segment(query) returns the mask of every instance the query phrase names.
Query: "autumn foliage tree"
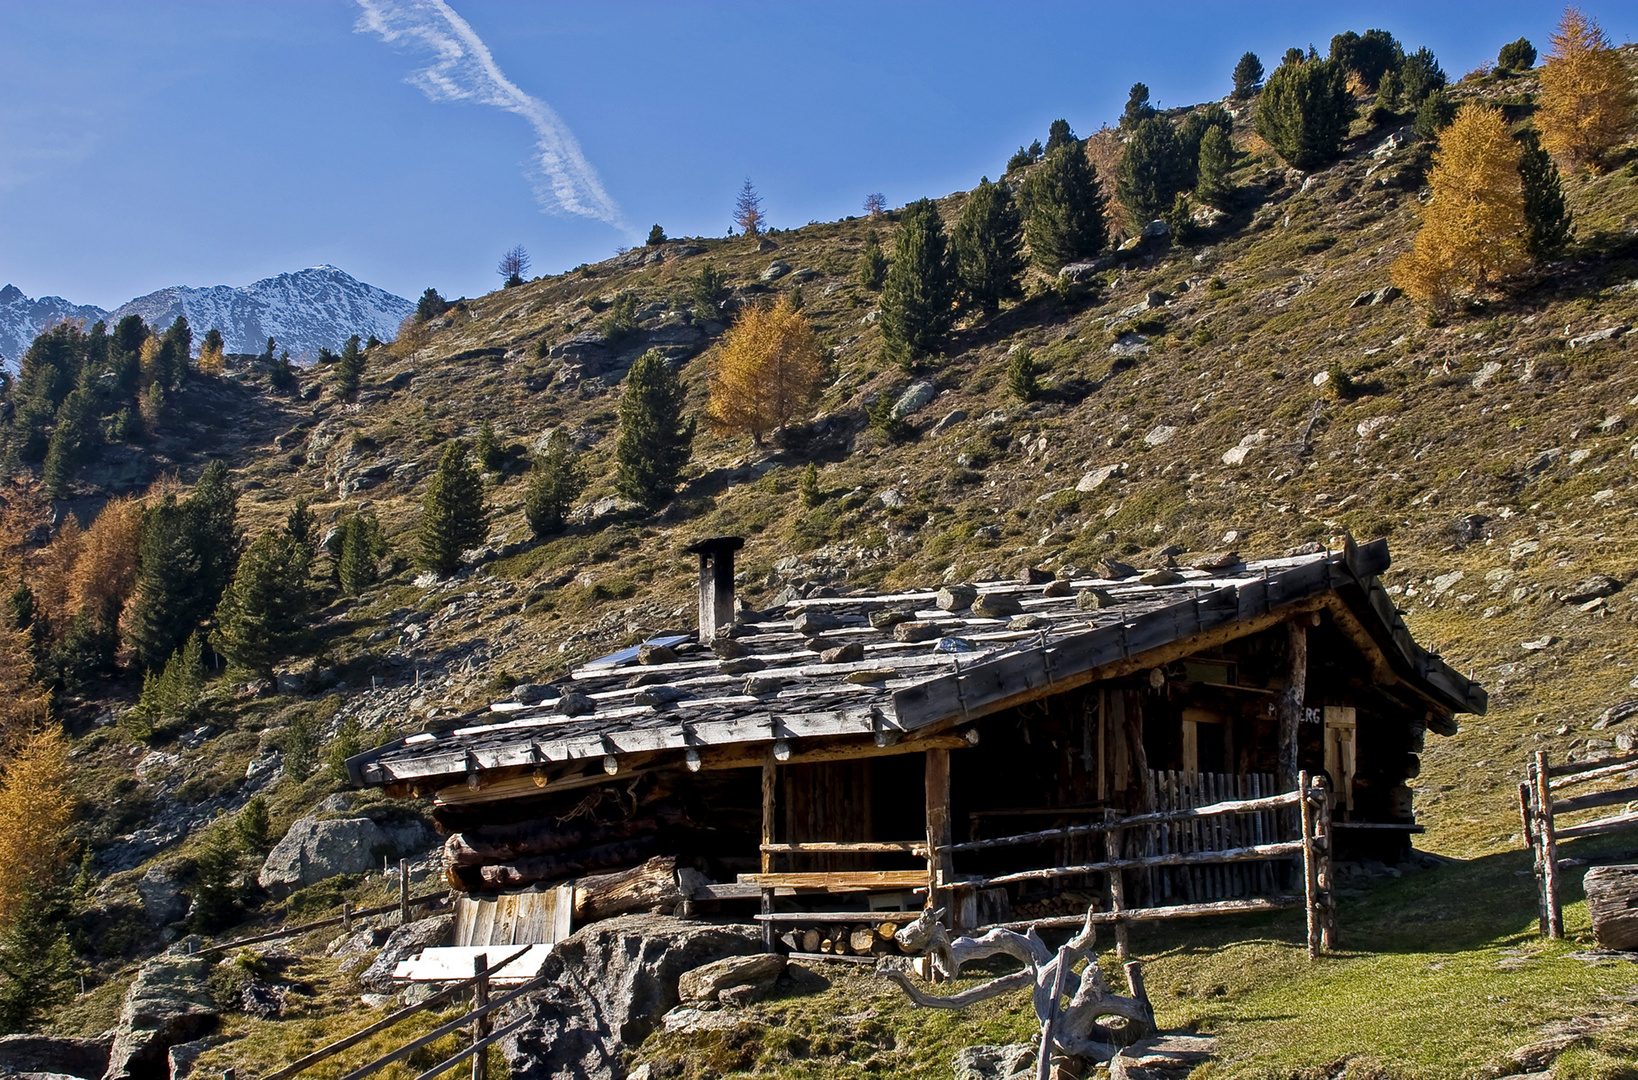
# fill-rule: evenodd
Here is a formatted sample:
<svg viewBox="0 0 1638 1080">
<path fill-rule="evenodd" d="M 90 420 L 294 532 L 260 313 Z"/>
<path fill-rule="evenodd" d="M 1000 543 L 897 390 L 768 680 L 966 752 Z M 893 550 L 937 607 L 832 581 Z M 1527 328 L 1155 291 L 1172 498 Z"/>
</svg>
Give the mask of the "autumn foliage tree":
<svg viewBox="0 0 1638 1080">
<path fill-rule="evenodd" d="M 1543 145 L 1552 156 L 1570 168 L 1584 166 L 1597 167 L 1605 154 L 1626 139 L 1634 120 L 1634 96 L 1629 74 L 1596 22 L 1572 7 L 1565 11 L 1557 31 L 1551 37 L 1552 47 L 1539 74 L 1541 86 L 1535 118 Z"/>
<path fill-rule="evenodd" d="M 28 895 L 39 896 L 53 889 L 67 862 L 68 830 L 74 815 L 68 742 L 59 725 L 46 721 L 33 730 L 13 736 L 0 784 L 0 813 L 7 826 L 0 838 L 0 927 L 9 926 L 18 916 L 19 906 Z"/>
<path fill-rule="evenodd" d="M 727 333 L 711 373 L 706 419 L 711 428 L 723 434 L 748 434 L 758 446 L 769 432 L 779 429 L 815 400 L 824 368 L 823 350 L 807 318 L 787 296 L 775 304 L 747 307 Z"/>
<path fill-rule="evenodd" d="M 1521 152 L 1500 109 L 1468 102 L 1462 106 L 1442 136 L 1429 179 L 1433 194 L 1412 250 L 1393 265 L 1393 280 L 1409 294 L 1438 310 L 1448 310 L 1458 296 L 1478 294 L 1491 285 L 1525 269 L 1530 261 L 1525 245 L 1526 225 L 1523 188 L 1519 172 Z"/>
<path fill-rule="evenodd" d="M 761 206 L 761 200 L 750 178 L 746 179 L 734 203 L 733 221 L 744 235 L 754 237 L 761 233 L 765 221 Z"/>
</svg>

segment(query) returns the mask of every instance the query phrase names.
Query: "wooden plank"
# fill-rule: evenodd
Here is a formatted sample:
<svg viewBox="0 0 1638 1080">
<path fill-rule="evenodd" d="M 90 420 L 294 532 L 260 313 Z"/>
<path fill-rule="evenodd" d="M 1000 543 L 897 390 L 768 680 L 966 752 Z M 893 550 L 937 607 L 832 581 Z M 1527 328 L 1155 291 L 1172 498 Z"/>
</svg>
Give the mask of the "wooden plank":
<svg viewBox="0 0 1638 1080">
<path fill-rule="evenodd" d="M 1584 762 L 1572 762 L 1550 767 L 1547 775 L 1553 779 L 1549 782 L 1549 791 L 1625 771 L 1638 766 L 1638 752 L 1626 754 L 1607 757 Z"/>
<path fill-rule="evenodd" d="M 1425 833 L 1426 829 L 1424 825 L 1412 823 L 1384 822 L 1338 822 L 1331 823 L 1331 829 L 1398 831 L 1412 833 Z"/>
<path fill-rule="evenodd" d="M 806 962 L 821 961 L 841 962 L 862 965 L 874 965 L 877 961 L 877 957 L 873 955 L 858 955 L 831 953 L 819 953 L 797 952 L 793 951 L 786 954 L 788 959 Z"/>
<path fill-rule="evenodd" d="M 489 1047 L 501 1041 L 514 1032 L 522 1028 L 534 1020 L 532 1016 L 525 1015 L 492 1032 L 449 1058 L 417 1076 L 413 1080 L 434 1080 L 467 1057 L 474 1057 L 474 1065 L 487 1059 L 475 1057 Z"/>
<path fill-rule="evenodd" d="M 1120 912 L 1104 911 L 1087 914 L 992 924 L 978 929 L 1004 929 L 1017 931 L 1080 928 L 1089 918 L 1096 925 L 1170 920 L 1176 918 L 1248 914 L 1292 909 L 1303 905 L 1302 897 L 1284 896 L 1141 908 L 1129 908 Z"/>
<path fill-rule="evenodd" d="M 928 886 L 928 876 L 925 870 L 894 871 L 788 872 L 745 874 L 738 875 L 737 882 L 763 888 L 828 889 L 920 889 Z"/>
<path fill-rule="evenodd" d="M 521 983 L 537 976 L 552 948 L 551 944 L 530 944 L 519 949 L 505 948 L 492 943 L 473 946 L 447 946 L 426 948 L 416 957 L 400 961 L 394 969 L 392 978 L 412 982 L 444 982 L 456 980 L 472 972 L 474 959 L 481 955 L 495 955 L 501 962 L 489 969 L 489 980 L 498 983 Z"/>
<path fill-rule="evenodd" d="M 1106 872 L 1113 870 L 1136 869 L 1163 866 L 1184 866 L 1279 858 L 1302 854 L 1303 844 L 1299 841 L 1290 841 L 1219 852 L 1186 852 L 1109 860 L 1077 866 L 1063 866 L 1016 872 L 983 879 L 967 879 L 964 884 L 977 888 L 1028 880 L 1048 880 L 1054 878 Z"/>
<path fill-rule="evenodd" d="M 1638 812 L 1609 817 L 1578 825 L 1555 829 L 1553 835 L 1555 839 L 1567 839 L 1600 834 L 1631 825 L 1638 825 Z"/>
<path fill-rule="evenodd" d="M 345 1075 L 341 1080 L 360 1080 L 389 1064 L 409 1056 L 418 1050 L 460 1029 L 481 1016 L 486 1015 L 537 989 L 546 983 L 543 978 L 535 978 L 501 996 L 490 1000 L 487 1004 L 440 1026 L 410 1042 Z"/>
<path fill-rule="evenodd" d="M 997 847 L 1046 842 L 1063 836 L 1106 832 L 1112 829 L 1169 822 L 1234 813 L 1251 813 L 1297 805 L 1301 795 L 1294 791 L 1278 795 L 1223 802 L 1204 806 L 1159 810 L 1106 821 L 1067 826 L 1004 837 L 950 844 L 947 850 L 953 852 L 984 850 Z"/>
<path fill-rule="evenodd" d="M 1321 949 L 1321 922 L 1319 886 L 1319 870 L 1316 846 L 1316 828 L 1314 808 L 1310 800 L 1306 797 L 1300 802 L 1302 837 L 1303 865 L 1305 884 L 1305 904 L 1307 928 L 1307 947 L 1310 961 L 1318 960 Z M 1306 795 L 1309 789 L 1309 775 L 1304 771 L 1298 775 L 1298 789 Z"/>
<path fill-rule="evenodd" d="M 867 842 L 822 842 L 766 843 L 761 846 L 763 853 L 796 854 L 873 853 L 901 853 L 925 857 L 928 850 L 924 841 L 871 841 Z"/>
<path fill-rule="evenodd" d="M 950 766 L 949 751 L 930 750 L 925 753 L 924 782 L 925 821 L 927 908 L 948 907 L 947 898 L 939 895 L 939 883 L 947 875 L 953 873 L 953 860 L 947 849 L 952 841 L 950 813 Z"/>
<path fill-rule="evenodd" d="M 812 924 L 865 923 L 905 923 L 913 919 L 915 913 L 900 911 L 851 911 L 847 912 L 787 912 L 756 914 L 752 916 L 756 921 L 804 925 Z"/>
</svg>

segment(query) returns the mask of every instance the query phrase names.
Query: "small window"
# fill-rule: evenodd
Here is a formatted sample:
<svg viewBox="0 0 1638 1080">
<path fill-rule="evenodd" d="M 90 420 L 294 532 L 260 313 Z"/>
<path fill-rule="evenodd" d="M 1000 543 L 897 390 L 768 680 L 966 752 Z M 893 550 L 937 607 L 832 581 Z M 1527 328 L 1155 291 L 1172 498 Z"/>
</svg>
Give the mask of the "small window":
<svg viewBox="0 0 1638 1080">
<path fill-rule="evenodd" d="M 1183 661 L 1184 678 L 1191 682 L 1209 685 L 1220 685 L 1231 686 L 1236 684 L 1236 665 L 1231 662 L 1193 659 Z"/>
</svg>

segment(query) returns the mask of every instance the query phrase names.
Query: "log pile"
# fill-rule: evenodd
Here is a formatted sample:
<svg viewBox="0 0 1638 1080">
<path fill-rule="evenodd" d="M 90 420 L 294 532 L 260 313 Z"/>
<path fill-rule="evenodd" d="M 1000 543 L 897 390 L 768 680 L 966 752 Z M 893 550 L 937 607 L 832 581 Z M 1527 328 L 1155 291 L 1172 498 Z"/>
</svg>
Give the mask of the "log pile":
<svg viewBox="0 0 1638 1080">
<path fill-rule="evenodd" d="M 896 955 L 912 951 L 901 947 L 895 937 L 901 925 L 891 922 L 872 923 L 827 923 L 789 929 L 780 936 L 780 940 L 790 952 L 812 954 L 846 956 L 873 956 Z"/>
</svg>

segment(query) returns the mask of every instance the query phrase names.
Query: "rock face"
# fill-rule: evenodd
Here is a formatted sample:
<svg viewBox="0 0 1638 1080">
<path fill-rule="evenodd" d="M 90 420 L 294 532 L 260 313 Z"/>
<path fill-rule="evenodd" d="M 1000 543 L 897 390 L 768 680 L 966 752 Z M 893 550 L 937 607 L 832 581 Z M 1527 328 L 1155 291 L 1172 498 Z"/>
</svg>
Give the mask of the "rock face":
<svg viewBox="0 0 1638 1080">
<path fill-rule="evenodd" d="M 206 981 L 211 964 L 205 959 L 166 957 L 144 964 L 127 993 L 104 1076 L 108 1080 L 165 1080 L 169 1073 L 168 1052 L 172 1046 L 193 1040 L 215 1028 L 219 1017 Z"/>
<path fill-rule="evenodd" d="M 750 955 L 761 951 L 761 930 L 755 926 L 706 924 L 646 914 L 617 917 L 590 925 L 554 947 L 541 972 L 549 978 L 548 988 L 523 999 L 523 1009 L 531 1021 L 503 1043 L 514 1080 L 624 1080 L 626 1054 L 660 1025 L 663 1015 L 679 1003 L 678 982 L 683 974 L 725 957 Z"/>
<path fill-rule="evenodd" d="M 157 926 L 163 926 L 181 919 L 187 915 L 190 900 L 180 892 L 180 883 L 173 866 L 167 865 L 148 870 L 137 884 L 136 889 L 145 914 L 149 921 Z"/>
<path fill-rule="evenodd" d="M 23 1034 L 0 1036 L 0 1073 L 48 1073 L 94 1080 L 103 1076 L 108 1065 L 112 1040 L 108 1038 L 96 1039 L 69 1038 Z"/>
<path fill-rule="evenodd" d="M 1000 1045 L 981 1045 L 965 1047 L 956 1053 L 952 1063 L 954 1080 L 1011 1080 L 1015 1077 L 1034 1077 L 1037 1049 L 1033 1044 L 1019 1043 Z"/>
<path fill-rule="evenodd" d="M 735 987 L 768 983 L 777 978 L 784 970 L 786 961 L 782 955 L 763 953 L 741 956 L 734 956 L 711 962 L 684 973 L 679 977 L 678 990 L 681 1000 L 687 1002 L 715 1001 L 723 991 Z"/>
<path fill-rule="evenodd" d="M 360 983 L 365 989 L 380 992 L 387 992 L 397 988 L 391 976 L 398 963 L 416 955 L 426 948 L 447 944 L 454 928 L 454 915 L 447 914 L 411 922 L 394 930 L 374 961 L 359 978 Z"/>
<path fill-rule="evenodd" d="M 283 894 L 340 874 L 363 873 L 379 865 L 383 857 L 394 858 L 429 847 L 436 841 L 430 830 L 419 820 L 383 826 L 368 818 L 319 820 L 310 817 L 297 820 L 269 854 L 258 876 L 261 886 L 277 894 Z"/>
</svg>

